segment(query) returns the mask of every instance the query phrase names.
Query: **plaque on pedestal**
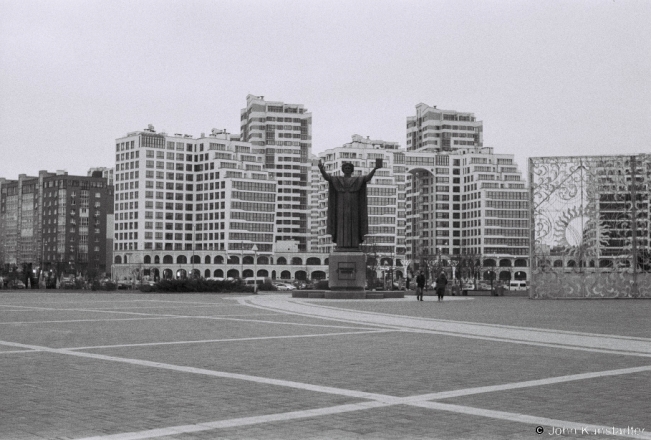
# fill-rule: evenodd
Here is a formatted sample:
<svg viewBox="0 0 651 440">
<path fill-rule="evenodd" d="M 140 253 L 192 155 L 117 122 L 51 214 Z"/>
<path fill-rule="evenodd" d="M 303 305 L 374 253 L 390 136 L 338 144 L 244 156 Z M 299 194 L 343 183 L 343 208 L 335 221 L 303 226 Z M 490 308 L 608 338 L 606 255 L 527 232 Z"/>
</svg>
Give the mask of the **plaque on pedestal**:
<svg viewBox="0 0 651 440">
<path fill-rule="evenodd" d="M 366 264 L 365 255 L 361 252 L 332 252 L 329 257 L 329 286 L 331 290 L 364 290 L 366 278 Z"/>
</svg>

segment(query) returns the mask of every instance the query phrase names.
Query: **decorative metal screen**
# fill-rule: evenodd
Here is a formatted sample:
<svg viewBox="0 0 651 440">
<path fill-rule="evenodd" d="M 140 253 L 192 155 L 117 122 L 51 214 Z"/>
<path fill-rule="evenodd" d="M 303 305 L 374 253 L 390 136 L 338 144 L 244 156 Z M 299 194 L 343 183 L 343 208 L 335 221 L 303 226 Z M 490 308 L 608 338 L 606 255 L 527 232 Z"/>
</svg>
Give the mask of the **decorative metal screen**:
<svg viewBox="0 0 651 440">
<path fill-rule="evenodd" d="M 545 157 L 529 159 L 529 177 L 531 196 L 531 222 L 533 226 L 531 245 L 531 298 L 598 298 L 651 297 L 651 249 L 649 245 L 649 185 L 651 178 L 651 156 L 647 155 L 627 156 Z"/>
</svg>

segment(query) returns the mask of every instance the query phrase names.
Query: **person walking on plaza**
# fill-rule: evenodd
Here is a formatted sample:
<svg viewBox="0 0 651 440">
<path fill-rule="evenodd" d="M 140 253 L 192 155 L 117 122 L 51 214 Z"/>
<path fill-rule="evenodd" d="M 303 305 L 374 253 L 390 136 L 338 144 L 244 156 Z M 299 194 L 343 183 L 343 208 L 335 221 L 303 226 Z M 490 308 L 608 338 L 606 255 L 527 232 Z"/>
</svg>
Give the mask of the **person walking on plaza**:
<svg viewBox="0 0 651 440">
<path fill-rule="evenodd" d="M 425 285 L 426 280 L 424 275 L 422 271 L 419 271 L 418 275 L 416 278 L 416 292 L 417 300 L 422 301 L 423 301 L 423 293 Z"/>
<path fill-rule="evenodd" d="M 448 282 L 444 272 L 441 272 L 437 278 L 435 284 L 435 289 L 438 297 L 438 301 L 442 301 L 445 293 L 446 286 Z"/>
</svg>

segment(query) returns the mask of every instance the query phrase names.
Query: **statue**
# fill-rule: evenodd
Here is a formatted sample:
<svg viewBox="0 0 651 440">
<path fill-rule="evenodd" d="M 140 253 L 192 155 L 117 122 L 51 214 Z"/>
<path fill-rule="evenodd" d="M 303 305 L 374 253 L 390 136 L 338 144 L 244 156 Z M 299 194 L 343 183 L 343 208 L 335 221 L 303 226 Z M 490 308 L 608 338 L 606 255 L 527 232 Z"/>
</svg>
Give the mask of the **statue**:
<svg viewBox="0 0 651 440">
<path fill-rule="evenodd" d="M 376 170 L 382 166 L 380 158 L 375 167 L 369 174 L 362 176 L 352 176 L 354 165 L 350 163 L 344 163 L 341 168 L 344 176 L 330 176 L 325 170 L 323 164 L 319 161 L 319 169 L 325 180 L 329 181 L 327 226 L 326 232 L 332 236 L 332 241 L 337 245 L 335 252 L 360 252 L 359 246 L 368 232 L 367 197 L 366 186 L 373 176 Z"/>
</svg>

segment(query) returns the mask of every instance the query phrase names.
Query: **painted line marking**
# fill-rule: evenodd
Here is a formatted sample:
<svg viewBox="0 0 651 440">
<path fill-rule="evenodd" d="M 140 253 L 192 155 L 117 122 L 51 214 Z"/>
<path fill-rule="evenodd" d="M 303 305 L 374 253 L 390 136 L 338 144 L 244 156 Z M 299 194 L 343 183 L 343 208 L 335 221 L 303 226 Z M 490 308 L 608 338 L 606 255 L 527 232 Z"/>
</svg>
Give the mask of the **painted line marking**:
<svg viewBox="0 0 651 440">
<path fill-rule="evenodd" d="M 392 396 L 345 389 L 308 384 L 304 383 L 249 375 L 236 373 L 231 373 L 199 368 L 155 362 L 137 359 L 127 358 L 63 349 L 59 349 L 4 341 L 0 341 L 0 344 L 13 347 L 36 350 L 46 352 L 123 363 L 140 366 L 150 367 L 167 370 L 231 379 L 243 380 L 261 384 L 282 386 L 291 388 L 325 393 L 357 398 L 385 401 L 393 402 L 401 399 Z"/>
<path fill-rule="evenodd" d="M 546 424 L 551 426 L 608 428 L 603 426 L 577 423 L 520 414 L 462 406 L 431 401 L 432 398 L 444 398 L 534 386 L 600 377 L 651 371 L 651 366 L 639 367 L 573 375 L 539 380 L 439 393 L 432 393 L 418 396 L 400 397 L 318 385 L 232 373 L 125 358 L 73 351 L 68 349 L 56 349 L 4 341 L 0 341 L 2 345 L 17 347 L 40 351 L 129 364 L 230 379 L 242 380 L 269 385 L 273 385 L 363 399 L 369 399 L 373 402 L 344 405 L 321 409 L 301 411 L 262 416 L 225 420 L 213 422 L 110 435 L 90 438 L 119 440 L 150 438 L 192 432 L 239 426 L 256 423 L 262 423 L 346 412 L 377 407 L 403 404 L 438 410 L 512 421 L 529 424 Z M 633 438 L 651 438 L 651 436 L 633 436 Z"/>
<path fill-rule="evenodd" d="M 7 351 L 0 351 L 0 355 L 5 354 L 28 353 L 42 352 L 38 350 L 9 350 Z"/>
<path fill-rule="evenodd" d="M 415 406 L 430 409 L 483 417 L 494 419 L 511 421 L 531 425 L 541 425 L 557 427 L 562 427 L 576 430 L 580 435 L 585 427 L 591 434 L 596 431 L 601 430 L 612 429 L 613 426 L 596 425 L 566 421 L 522 414 L 463 406 L 436 402 L 419 402 L 411 404 Z M 643 432 L 639 434 L 622 434 L 618 433 L 617 436 L 629 438 L 647 439 L 651 439 L 651 433 Z M 547 431 L 546 435 L 551 435 Z"/>
<path fill-rule="evenodd" d="M 542 386 L 562 383 L 606 377 L 638 373 L 651 371 L 651 365 L 646 366 L 636 367 L 600 371 L 553 377 L 542 379 L 479 387 L 464 389 L 424 394 L 407 398 L 405 399 L 410 402 L 436 400 L 466 396 L 478 394 Z"/>
<path fill-rule="evenodd" d="M 160 342 L 128 344 L 112 345 L 94 346 L 80 347 L 68 347 L 63 350 L 83 350 L 113 348 L 140 347 L 167 345 L 196 344 L 205 343 L 230 342 L 236 342 L 261 340 L 285 339 L 335 336 L 359 334 L 378 333 L 384 333 L 394 331 L 392 330 L 368 330 L 370 331 L 347 332 L 325 333 L 318 334 L 296 335 L 275 336 L 253 337 L 241 338 L 219 339 L 202 340 L 182 341 Z"/>
<path fill-rule="evenodd" d="M 451 320 L 423 317 L 414 317 L 404 316 L 405 318 L 416 319 L 420 321 L 424 321 L 436 323 L 462 324 L 481 327 L 485 327 L 501 329 L 534 331 L 544 333 L 574 335 L 605 338 L 610 338 L 618 340 L 629 340 L 651 342 L 651 338 L 615 335 L 596 333 L 549 329 L 533 327 L 514 326 L 510 325 L 486 323 L 478 323 L 470 321 L 463 321 Z M 394 318 L 402 318 L 402 315 L 394 315 L 385 313 L 368 311 L 360 311 L 359 313 L 371 315 L 375 315 Z M 336 311 L 357 312 L 356 310 L 350 309 L 345 309 L 319 304 L 318 303 L 317 307 Z M 302 304 L 303 299 L 293 299 L 288 301 L 298 304 Z"/>
<path fill-rule="evenodd" d="M 372 330 L 374 329 L 363 325 L 357 327 L 316 324 L 290 322 L 274 321 L 254 319 L 233 318 L 223 317 L 219 315 L 214 316 L 204 315 L 184 315 L 162 314 L 121 311 L 116 311 L 100 309 L 85 309 L 81 308 L 69 309 L 56 309 L 37 307 L 24 307 L 27 308 L 32 308 L 36 311 L 73 311 L 86 312 L 105 313 L 122 314 L 155 317 L 165 317 L 180 318 L 197 319 L 224 320 L 244 322 L 261 323 L 284 325 L 290 325 L 314 327 L 323 327 L 347 329 L 366 330 Z M 281 317 L 287 314 L 275 312 L 275 315 Z M 270 310 L 262 307 L 260 308 L 269 311 Z M 243 316 L 251 316 L 247 314 Z"/>
<path fill-rule="evenodd" d="M 130 318 L 115 318 L 97 319 L 75 320 L 67 320 L 45 321 L 26 321 L 4 322 L 0 322 L 0 325 L 25 324 L 57 323 L 65 323 L 88 322 L 100 322 L 123 321 L 157 320 L 173 318 L 173 317 L 166 316 L 164 317 L 152 317 Z M 260 314 L 227 315 L 220 315 L 227 317 L 254 316 L 277 316 L 277 313 L 269 314 L 260 313 Z M 179 318 L 187 319 L 185 316 L 179 316 Z"/>
<path fill-rule="evenodd" d="M 556 348 L 560 348 L 584 350 L 606 350 L 611 353 L 648 357 L 651 353 L 651 339 L 645 339 L 640 340 L 612 335 L 594 335 L 586 336 L 570 332 L 558 333 L 551 330 L 541 331 L 528 328 L 515 328 L 458 323 L 454 321 L 448 322 L 439 322 L 421 318 L 415 318 L 391 315 L 353 311 L 301 303 L 295 300 L 267 300 L 263 298 L 254 298 L 243 300 L 257 308 L 276 311 L 284 310 L 288 313 L 359 324 L 374 325 L 413 330 L 422 330 L 468 338 L 493 340 L 503 342 L 520 343 L 533 345 L 546 344 L 552 344 Z"/>
<path fill-rule="evenodd" d="M 201 423 L 192 425 L 184 425 L 127 433 L 116 434 L 104 436 L 87 437 L 79 440 L 133 440 L 154 438 L 187 433 L 245 426 L 256 424 L 277 422 L 344 413 L 382 407 L 390 405 L 379 402 L 363 402 L 361 403 L 349 404 L 323 408 L 249 417 L 240 418 Z"/>
</svg>

